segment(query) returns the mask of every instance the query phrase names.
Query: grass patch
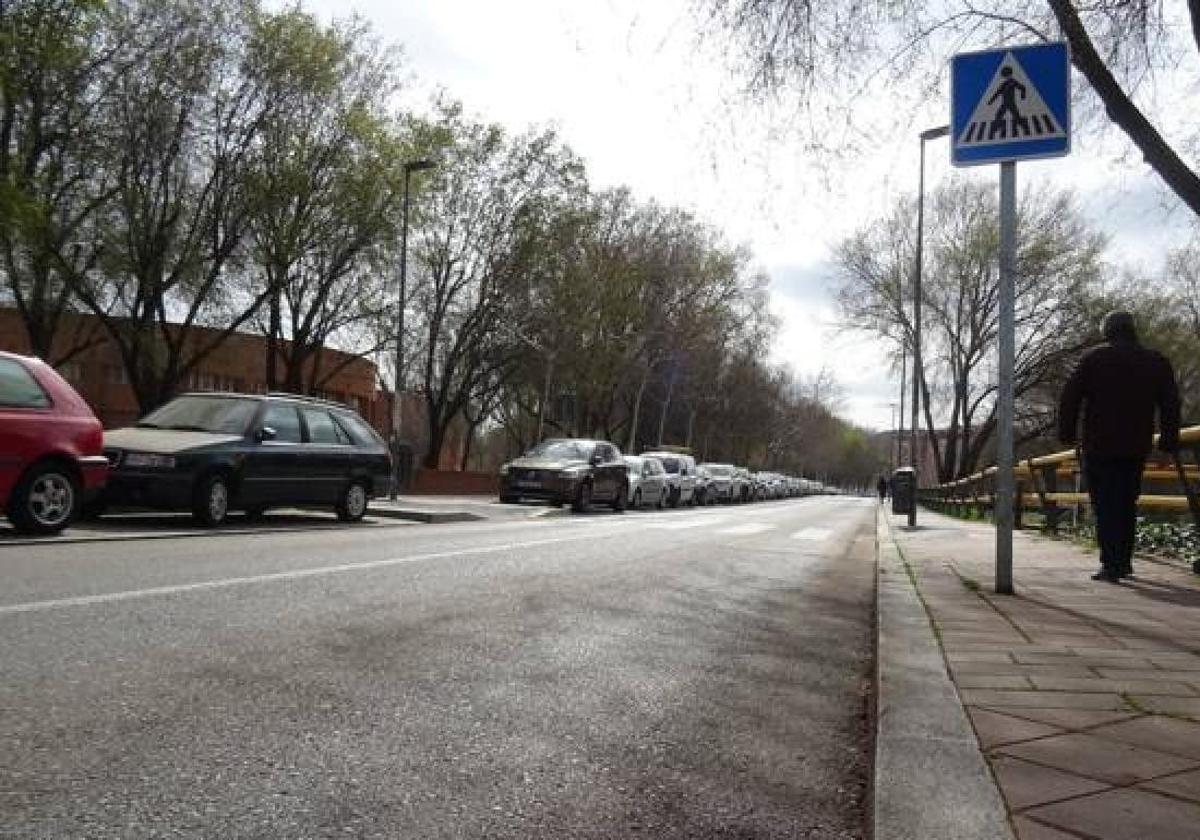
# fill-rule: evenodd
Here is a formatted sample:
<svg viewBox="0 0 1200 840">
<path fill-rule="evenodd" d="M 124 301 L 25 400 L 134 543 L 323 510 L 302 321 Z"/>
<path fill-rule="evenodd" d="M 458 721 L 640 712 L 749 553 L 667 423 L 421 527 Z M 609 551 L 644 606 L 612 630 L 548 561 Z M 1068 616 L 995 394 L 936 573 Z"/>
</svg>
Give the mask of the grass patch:
<svg viewBox="0 0 1200 840">
<path fill-rule="evenodd" d="M 1133 710 L 1139 713 L 1146 714 L 1150 713 L 1150 710 L 1145 707 L 1133 696 L 1122 692 L 1119 696 L 1120 696 L 1123 702 Z"/>
</svg>

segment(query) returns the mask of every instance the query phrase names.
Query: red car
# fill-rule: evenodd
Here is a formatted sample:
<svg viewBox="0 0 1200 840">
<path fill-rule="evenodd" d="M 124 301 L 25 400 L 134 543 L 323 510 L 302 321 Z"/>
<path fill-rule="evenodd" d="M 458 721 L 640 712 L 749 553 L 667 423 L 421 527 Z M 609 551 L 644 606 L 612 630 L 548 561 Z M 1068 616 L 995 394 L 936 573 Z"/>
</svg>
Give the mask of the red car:
<svg viewBox="0 0 1200 840">
<path fill-rule="evenodd" d="M 78 513 L 85 499 L 100 490 L 107 480 L 108 463 L 102 452 L 103 428 L 85 401 L 54 369 L 39 359 L 0 352 L 0 508 L 19 532 L 41 534 L 54 533 L 67 526 Z"/>
</svg>

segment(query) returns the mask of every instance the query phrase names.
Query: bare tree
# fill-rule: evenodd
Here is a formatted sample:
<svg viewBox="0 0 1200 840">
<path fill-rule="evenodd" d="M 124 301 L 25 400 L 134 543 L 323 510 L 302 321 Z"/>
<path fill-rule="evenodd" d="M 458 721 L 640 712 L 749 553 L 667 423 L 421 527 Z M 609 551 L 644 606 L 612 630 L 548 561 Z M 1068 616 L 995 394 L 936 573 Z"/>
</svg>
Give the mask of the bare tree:
<svg viewBox="0 0 1200 840">
<path fill-rule="evenodd" d="M 101 162 L 99 113 L 106 94 L 114 48 L 101 6 L 64 0 L 32 0 L 20 3 L 0 3 L 0 257 L 4 275 L 3 291 L 21 316 L 33 353 L 58 365 L 93 345 L 97 331 L 85 329 L 69 335 L 62 330 L 64 315 L 80 308 L 74 292 L 80 278 L 93 270 L 102 251 L 96 218 L 112 195 L 112 182 Z"/>
<path fill-rule="evenodd" d="M 247 37 L 246 6 L 231 0 L 227 3 L 178 2 L 167 4 L 129 2 L 116 7 L 112 24 L 123 46 L 104 123 L 115 196 L 102 218 L 104 258 L 76 290 L 82 300 L 100 319 L 120 353 L 141 410 L 150 410 L 172 395 L 187 375 L 230 334 L 251 319 L 268 294 L 255 290 L 246 298 L 234 298 L 232 276 L 241 270 L 239 259 L 252 208 L 245 175 L 249 156 L 267 110 L 261 88 L 243 72 Z M 214 327 L 215 335 L 196 332 L 196 326 Z"/>
<path fill-rule="evenodd" d="M 379 349 L 376 342 L 355 340 L 370 334 L 359 327 L 395 312 L 382 300 L 399 214 L 402 144 L 386 116 L 387 98 L 396 86 L 392 56 L 375 46 L 366 27 L 357 23 L 323 26 L 305 12 L 289 10 L 254 21 L 250 66 L 271 105 L 255 144 L 248 180 L 253 202 L 249 241 L 250 262 L 259 270 L 247 275 L 251 283 L 268 288 L 266 378 L 269 389 L 282 382 L 290 391 L 308 391 L 319 385 L 319 351 L 335 337 L 366 355 Z"/>
<path fill-rule="evenodd" d="M 930 219 L 930 239 L 922 301 L 928 324 L 923 332 L 923 396 L 925 433 L 943 481 L 972 472 L 991 440 L 995 425 L 997 374 L 993 363 L 998 324 L 998 213 L 993 189 L 977 183 L 956 180 L 935 192 Z M 1028 190 L 1018 210 L 1018 254 L 1016 300 L 1016 394 L 1025 403 L 1020 433 L 1024 440 L 1041 435 L 1053 420 L 1048 407 L 1031 398 L 1082 349 L 1092 329 L 1086 295 L 1103 277 L 1101 258 L 1105 241 L 1086 226 L 1071 194 L 1040 189 Z M 852 328 L 898 339 L 911 347 L 911 325 L 898 291 L 912 259 L 906 232 L 912 201 L 904 198 L 882 224 L 871 224 L 841 244 L 835 257 L 840 271 L 838 297 L 843 319 Z"/>
<path fill-rule="evenodd" d="M 512 340 L 500 330 L 523 268 L 520 244 L 525 217 L 536 212 L 536 206 L 575 177 L 579 164 L 550 131 L 510 137 L 498 126 L 474 123 L 464 118 L 458 105 L 445 105 L 436 123 L 415 126 L 414 139 L 419 147 L 435 150 L 439 164 L 428 176 L 430 187 L 415 205 L 411 255 L 418 270 L 411 273 L 420 350 L 418 378 L 426 405 L 430 441 L 425 465 L 436 468 L 451 424 L 460 421 L 481 387 L 512 363 L 507 350 Z"/>
</svg>

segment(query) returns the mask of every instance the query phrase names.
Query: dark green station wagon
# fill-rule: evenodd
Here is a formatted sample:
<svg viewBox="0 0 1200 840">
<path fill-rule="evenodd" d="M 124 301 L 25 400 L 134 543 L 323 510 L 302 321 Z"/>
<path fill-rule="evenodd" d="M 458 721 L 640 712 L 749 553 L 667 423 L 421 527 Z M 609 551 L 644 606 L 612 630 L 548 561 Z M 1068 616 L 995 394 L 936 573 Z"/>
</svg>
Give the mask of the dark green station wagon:
<svg viewBox="0 0 1200 840">
<path fill-rule="evenodd" d="M 392 465 L 385 442 L 353 409 L 338 403 L 285 394 L 251 395 L 216 393 L 190 393 L 175 398 L 130 427 L 105 433 L 104 452 L 110 464 L 108 483 L 101 502 L 102 507 L 129 506 L 171 510 L 190 510 L 198 522 L 209 527 L 222 524 L 231 510 L 241 509 L 254 518 L 270 507 L 332 507 L 343 521 L 358 521 L 364 516 L 370 499 L 387 491 Z"/>
</svg>

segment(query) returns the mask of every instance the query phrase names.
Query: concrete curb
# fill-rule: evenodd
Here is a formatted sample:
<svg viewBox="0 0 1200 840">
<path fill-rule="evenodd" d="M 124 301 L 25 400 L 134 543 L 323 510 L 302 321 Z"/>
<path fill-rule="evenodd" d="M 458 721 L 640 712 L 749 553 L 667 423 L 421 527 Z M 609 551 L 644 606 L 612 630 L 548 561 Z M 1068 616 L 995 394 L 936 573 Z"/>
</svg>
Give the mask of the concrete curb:
<svg viewBox="0 0 1200 840">
<path fill-rule="evenodd" d="M 468 522 L 486 520 L 486 516 L 466 511 L 435 511 L 395 508 L 380 508 L 370 507 L 366 515 L 392 519 L 398 519 L 429 524 L 442 524 Z"/>
<path fill-rule="evenodd" d="M 931 623 L 895 543 L 885 513 L 878 513 L 876 723 L 873 819 L 874 840 L 1014 840 L 1007 811 L 947 669 Z"/>
</svg>

